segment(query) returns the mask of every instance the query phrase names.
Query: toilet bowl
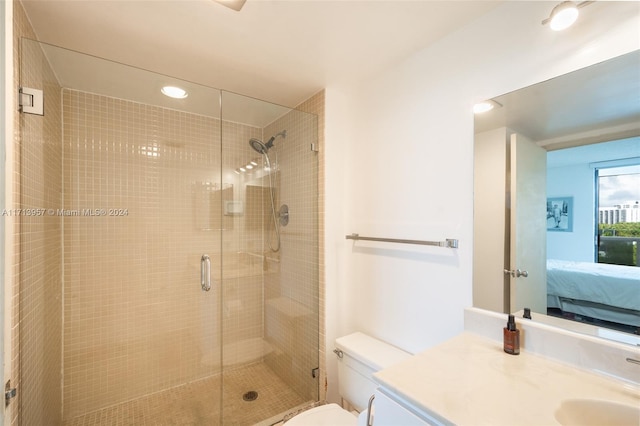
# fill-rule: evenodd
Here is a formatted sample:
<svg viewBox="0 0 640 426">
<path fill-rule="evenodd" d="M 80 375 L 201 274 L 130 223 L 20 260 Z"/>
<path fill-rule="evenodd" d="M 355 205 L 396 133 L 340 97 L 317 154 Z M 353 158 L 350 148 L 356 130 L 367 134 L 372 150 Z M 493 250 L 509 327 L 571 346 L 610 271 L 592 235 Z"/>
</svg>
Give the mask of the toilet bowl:
<svg viewBox="0 0 640 426">
<path fill-rule="evenodd" d="M 357 332 L 337 339 L 335 352 L 338 357 L 338 370 L 339 392 L 342 399 L 352 405 L 357 412 L 349 412 L 335 403 L 319 406 L 303 412 L 297 415 L 285 423 L 286 426 L 347 426 L 366 425 L 366 409 L 370 397 L 375 391 L 377 385 L 372 376 L 377 371 L 409 358 L 412 355 L 389 344 L 362 333 Z M 358 417 L 357 411 L 361 413 Z"/>
<path fill-rule="evenodd" d="M 325 405 L 319 406 L 301 413 L 297 415 L 285 423 L 288 426 L 353 426 L 358 424 L 358 417 L 354 414 L 344 409 L 337 404 L 333 403 Z"/>
</svg>

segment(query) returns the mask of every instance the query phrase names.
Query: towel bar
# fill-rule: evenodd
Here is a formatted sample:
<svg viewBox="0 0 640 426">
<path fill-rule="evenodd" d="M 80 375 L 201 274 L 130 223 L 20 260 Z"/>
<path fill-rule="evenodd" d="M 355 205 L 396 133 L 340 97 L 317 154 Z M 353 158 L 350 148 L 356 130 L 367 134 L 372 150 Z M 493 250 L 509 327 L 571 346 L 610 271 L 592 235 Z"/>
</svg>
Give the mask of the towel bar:
<svg viewBox="0 0 640 426">
<path fill-rule="evenodd" d="M 382 238 L 368 237 L 363 237 L 356 233 L 352 233 L 354 234 L 346 235 L 346 239 L 357 240 L 373 241 L 386 242 L 408 244 L 422 245 L 435 246 L 449 248 L 458 248 L 458 239 L 447 239 L 444 241 L 423 241 L 419 240 L 399 239 Z"/>
</svg>

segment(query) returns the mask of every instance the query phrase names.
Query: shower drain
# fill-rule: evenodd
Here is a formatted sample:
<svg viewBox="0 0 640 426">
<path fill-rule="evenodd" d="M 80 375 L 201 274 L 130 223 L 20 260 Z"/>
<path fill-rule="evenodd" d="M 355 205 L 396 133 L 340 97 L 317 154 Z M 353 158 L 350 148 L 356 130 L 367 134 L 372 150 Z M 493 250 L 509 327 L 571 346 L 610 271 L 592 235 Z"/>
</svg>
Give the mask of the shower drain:
<svg viewBox="0 0 640 426">
<path fill-rule="evenodd" d="M 247 391 L 243 396 L 243 400 L 246 401 L 255 401 L 258 397 L 258 392 L 254 391 Z"/>
</svg>

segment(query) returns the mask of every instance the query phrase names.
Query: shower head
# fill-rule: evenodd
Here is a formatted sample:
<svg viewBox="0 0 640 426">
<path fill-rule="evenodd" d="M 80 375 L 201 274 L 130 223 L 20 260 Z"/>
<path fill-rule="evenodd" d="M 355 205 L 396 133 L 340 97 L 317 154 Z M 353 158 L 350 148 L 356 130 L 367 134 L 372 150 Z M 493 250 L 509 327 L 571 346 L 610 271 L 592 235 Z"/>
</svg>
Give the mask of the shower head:
<svg viewBox="0 0 640 426">
<path fill-rule="evenodd" d="M 288 131 L 284 130 L 273 136 L 265 143 L 255 138 L 251 138 L 249 142 L 250 146 L 257 152 L 260 154 L 267 154 L 270 148 L 272 148 L 274 142 L 277 137 L 281 137 L 285 138 Z"/>
<path fill-rule="evenodd" d="M 261 141 L 255 138 L 251 138 L 249 142 L 250 146 L 257 152 L 262 155 L 267 153 L 269 147 L 266 145 Z"/>
</svg>

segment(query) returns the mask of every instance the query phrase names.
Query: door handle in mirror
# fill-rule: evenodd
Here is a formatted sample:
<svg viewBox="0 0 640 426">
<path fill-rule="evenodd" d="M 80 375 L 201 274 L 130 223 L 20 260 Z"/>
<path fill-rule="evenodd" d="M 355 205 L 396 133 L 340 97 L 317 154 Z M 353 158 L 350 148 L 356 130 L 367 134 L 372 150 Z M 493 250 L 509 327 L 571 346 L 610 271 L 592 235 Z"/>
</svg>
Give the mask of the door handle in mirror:
<svg viewBox="0 0 640 426">
<path fill-rule="evenodd" d="M 528 273 L 525 269 L 525 271 L 523 271 L 519 269 L 513 270 L 509 270 L 505 269 L 503 270 L 504 274 L 511 275 L 511 277 L 517 278 L 521 277 L 525 278 L 528 277 Z"/>
</svg>

